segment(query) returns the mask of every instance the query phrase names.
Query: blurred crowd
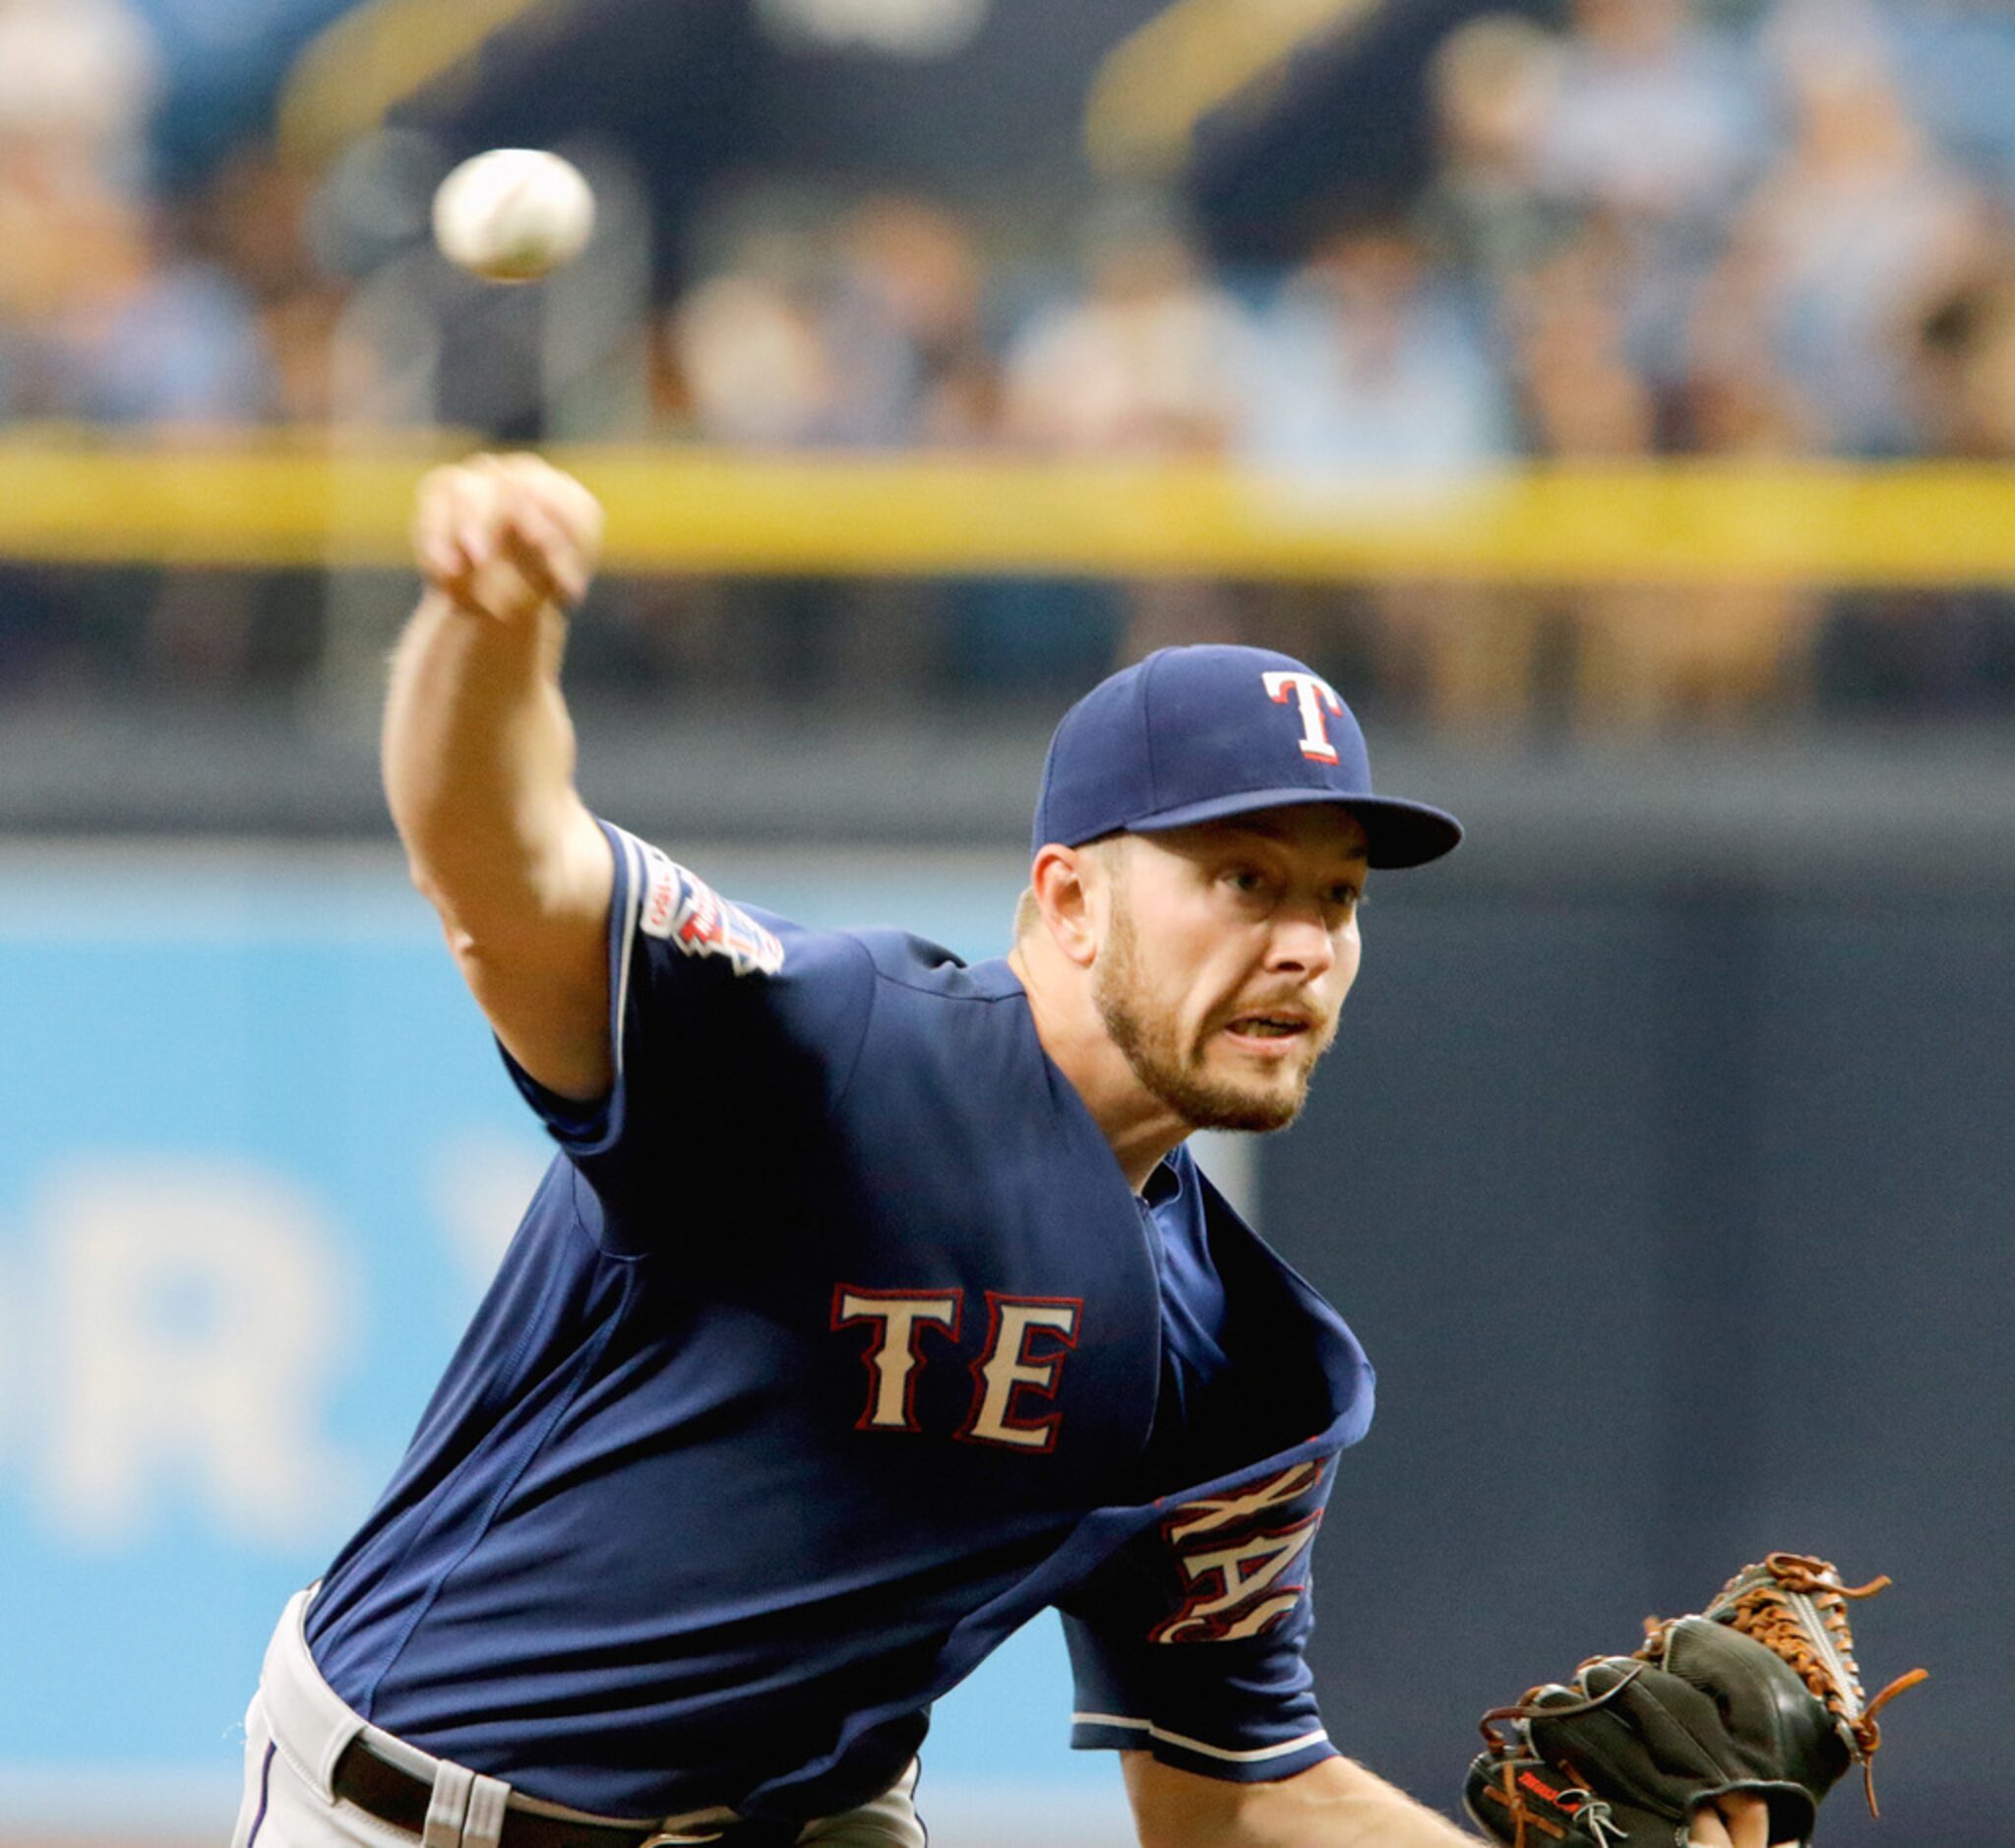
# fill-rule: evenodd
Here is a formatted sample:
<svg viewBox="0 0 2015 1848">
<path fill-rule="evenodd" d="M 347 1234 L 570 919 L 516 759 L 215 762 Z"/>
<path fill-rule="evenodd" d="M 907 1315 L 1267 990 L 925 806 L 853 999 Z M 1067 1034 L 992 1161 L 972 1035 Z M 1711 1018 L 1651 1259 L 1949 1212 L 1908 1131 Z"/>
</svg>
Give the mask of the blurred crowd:
<svg viewBox="0 0 2015 1848">
<path fill-rule="evenodd" d="M 1435 155 L 1426 184 L 1383 216 L 1336 224 L 1290 273 L 1252 275 L 1214 266 L 1171 201 L 1135 193 L 1095 202 L 1065 240 L 1042 212 L 980 215 L 906 193 L 841 201 L 771 176 L 718 199 L 669 264 L 621 390 L 598 400 L 608 431 L 756 448 L 992 447 L 1053 456 L 1200 455 L 1290 469 L 1459 472 L 1517 459 L 2015 457 L 2015 15 L 1984 1 L 1783 0 L 1753 9 L 1678 0 L 1568 0 L 1557 13 L 1475 16 L 1441 42 L 1430 75 Z M 1946 712 L 2015 708 L 2015 626 L 1997 593 L 1839 595 L 1822 586 L 1496 588 L 1423 583 L 1291 589 L 1214 584 L 616 585 L 598 602 L 579 671 L 652 693 L 764 682 L 779 663 L 848 695 L 1048 691 L 1166 640 L 1240 637 L 1295 647 L 1392 708 L 1455 725 L 1530 717 L 1632 728 L 1824 707 Z M 482 377 L 433 381 L 425 400 L 358 394 L 356 285 L 424 229 L 425 158 L 308 176 L 251 146 L 192 199 L 153 196 L 144 142 L 154 78 L 147 34 L 122 0 L 0 0 L 0 416 L 169 427 L 435 414 L 537 438 L 550 402 L 489 401 Z M 198 684 L 288 683 L 312 666 L 314 614 L 269 585 L 147 585 L 124 617 L 97 625 L 96 655 Z M 0 585 L 0 689 L 74 668 L 84 625 L 50 618 L 76 587 L 16 571 Z"/>
</svg>

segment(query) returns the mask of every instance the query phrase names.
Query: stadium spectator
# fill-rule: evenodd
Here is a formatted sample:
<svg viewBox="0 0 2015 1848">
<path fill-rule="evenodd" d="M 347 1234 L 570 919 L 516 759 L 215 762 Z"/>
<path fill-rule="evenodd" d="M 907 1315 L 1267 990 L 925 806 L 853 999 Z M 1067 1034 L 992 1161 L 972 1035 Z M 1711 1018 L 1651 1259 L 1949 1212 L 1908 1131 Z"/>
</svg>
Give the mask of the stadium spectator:
<svg viewBox="0 0 2015 1848">
<path fill-rule="evenodd" d="M 806 242 L 781 229 L 750 237 L 727 265 L 699 283 L 675 307 L 669 323 L 669 346 L 694 434 L 733 446 L 774 447 L 824 441 L 834 429 L 840 388 L 810 276 L 811 252 Z"/>
<path fill-rule="evenodd" d="M 1661 408 L 1653 382 L 1631 357 L 1627 310 L 1629 267 L 1616 252 L 1619 237 L 1611 220 L 1588 220 L 1577 236 L 1506 282 L 1498 305 L 1529 449 L 1537 455 L 1578 459 L 1646 456 L 1660 446 Z"/>
<path fill-rule="evenodd" d="M 1514 406 L 1462 293 L 1414 233 L 1394 222 L 1373 222 L 1336 233 L 1286 283 L 1262 318 L 1240 443 L 1243 459 L 1275 473 L 1347 478 L 1349 493 L 1378 492 L 1396 476 L 1403 492 L 1498 463 L 1517 448 Z M 1484 611 L 1475 590 L 1422 582 L 1279 598 L 1259 619 L 1258 632 L 1272 645 L 1299 648 L 1326 666 L 1348 662 L 1353 683 L 1378 694 L 1401 690 L 1450 723 L 1481 715 L 1469 669 Z"/>
<path fill-rule="evenodd" d="M 1160 208 L 1139 201 L 1115 201 L 1094 216 L 1087 238 L 1082 292 L 1036 316 L 1009 343 L 1003 423 L 1009 442 L 1074 456 L 1166 453 L 1222 454 L 1239 424 L 1251 356 L 1251 320 L 1241 305 L 1207 274 L 1196 249 Z"/>
<path fill-rule="evenodd" d="M 2003 587 L 1987 585 L 1958 590 L 1909 587 L 1866 590 L 1836 598 L 1816 652 L 1815 698 L 1847 711 L 1944 718 L 2005 713 L 2015 705 L 2015 598 Z M 1915 374 L 1919 423 L 1934 452 L 1974 461 L 2003 462 L 2015 458 L 2015 249 L 2003 235 L 1984 267 L 1931 306 L 1918 335 Z"/>
<path fill-rule="evenodd" d="M 1551 650 L 1565 666 L 1552 700 L 1572 725 L 1598 731 L 1648 731 L 1679 721 L 1731 723 L 1791 703 L 1808 684 L 1811 645 L 1821 610 L 1816 591 L 1774 585 L 1660 582 L 1654 574 L 1641 583 L 1593 585 L 1547 594 L 1506 592 L 1487 622 L 1451 639 L 1444 675 L 1461 666 L 1470 685 L 1488 688 L 1494 667 L 1507 692 L 1534 690 L 1535 666 L 1557 632 L 1565 647 Z M 1788 398 L 1769 394 L 1767 377 L 1740 375 L 1670 400 L 1632 360 L 1622 300 L 1629 275 L 1614 256 L 1615 226 L 1596 219 L 1579 239 L 1520 279 L 1507 304 L 1528 433 L 1537 455 L 1565 462 L 1604 464 L 1648 459 L 1675 441 L 1675 426 L 1683 420 L 1688 445 L 1701 453 L 1780 457 L 1798 450 L 1802 435 Z"/>
<path fill-rule="evenodd" d="M 835 273 L 823 319 L 829 348 L 846 358 L 839 370 L 832 432 L 842 442 L 860 445 L 973 445 L 990 440 L 998 419 L 1001 389 L 997 363 L 982 329 L 985 273 L 971 227 L 952 210 L 921 199 L 885 194 L 865 201 L 843 216 L 833 235 Z"/>
<path fill-rule="evenodd" d="M 1726 31 L 1703 23 L 1690 0 L 1574 0 L 1556 92 L 1534 158 L 1542 189 L 1550 198 L 1603 219 L 1612 232 L 1609 251 L 1625 286 L 1617 298 L 1625 315 L 1633 361 L 1662 391 L 1679 384 L 1680 343 L 1694 286 L 1720 245 L 1732 205 L 1766 160 L 1774 142 L 1768 87 L 1754 54 Z"/>
<path fill-rule="evenodd" d="M 332 349 L 344 290 L 311 253 L 305 229 L 317 175 L 281 160 L 269 149 L 254 144 L 224 163 L 191 210 L 181 215 L 193 250 L 213 263 L 239 290 L 257 318 L 270 362 L 271 411 L 276 422 L 312 426 L 328 423 L 333 414 Z"/>
<path fill-rule="evenodd" d="M 1650 456 L 1660 436 L 1660 403 L 1652 381 L 1630 356 L 1626 305 L 1631 278 L 1624 234 L 1612 216 L 1593 216 L 1521 271 L 1499 277 L 1498 326 L 1501 352 L 1517 397 L 1524 448 L 1549 462 L 1609 463 Z M 1417 703 L 1437 723 L 1498 726 L 1534 709 L 1583 725 L 1604 701 L 1589 672 L 1618 607 L 1598 589 L 1501 586 L 1485 593 L 1447 594 L 1439 608 L 1423 608 L 1415 624 Z"/>
<path fill-rule="evenodd" d="M 1263 464 L 1365 471 L 1462 471 L 1505 456 L 1517 446 L 1508 395 L 1476 328 L 1447 279 L 1433 269 L 1418 239 L 1396 224 L 1384 223 L 1351 229 L 1331 239 L 1286 286 L 1262 325 L 1242 423 L 1244 455 Z"/>
<path fill-rule="evenodd" d="M 1418 205 L 1417 223 L 1440 263 L 1487 293 L 1509 276 L 1539 261 L 1582 220 L 1581 207 L 1543 191 L 1539 181 L 1539 150 L 1558 92 L 1562 50 L 1559 38 L 1526 18 L 1488 14 L 1466 23 L 1443 40 L 1432 60 L 1429 86 L 1437 159 Z"/>
<path fill-rule="evenodd" d="M 1962 280 L 1945 298 L 1931 304 L 1919 331 L 1916 374 L 1922 424 L 1936 451 L 1963 458 L 2002 461 L 2015 457 L 2015 252 L 2004 247 L 1997 264 Z"/>
<path fill-rule="evenodd" d="M 80 163 L 127 190 L 139 190 L 147 175 L 146 135 L 160 88 L 160 49 L 142 16 L 122 0 L 0 0 L 0 138 L 17 154 L 31 149 L 39 160 L 58 167 Z"/>
<path fill-rule="evenodd" d="M 1661 226 L 1712 221 L 1763 156 L 1767 127 L 1754 72 L 1732 41 L 1698 23 L 1687 0 L 1572 0 L 1571 22 L 1535 157 L 1542 186 L 1557 196 Z"/>
<path fill-rule="evenodd" d="M 982 443 L 991 440 L 998 416 L 998 368 L 981 327 L 986 275 L 971 228 L 952 211 L 929 200 L 879 194 L 810 227 L 775 201 L 743 202 L 744 220 L 727 242 L 728 255 L 675 305 L 668 324 L 673 414 L 708 440 L 763 447 L 837 444 L 855 447 Z"/>
<path fill-rule="evenodd" d="M 1249 312 L 1209 272 L 1197 248 L 1165 203 L 1150 198 L 1116 196 L 1099 204 L 1081 232 L 1078 287 L 1064 299 L 1038 312 L 1010 339 L 1005 363 L 1002 435 L 1010 445 L 1071 458 L 1145 456 L 1219 458 L 1234 439 L 1252 360 Z M 1173 640 L 1227 641 L 1240 636 L 1238 611 L 1219 585 L 1156 579 L 1114 588 L 1096 584 L 997 585 L 976 589 L 961 615 L 953 651 L 984 684 L 1060 688 Z"/>
<path fill-rule="evenodd" d="M 2009 107 L 2015 92 L 2015 36 L 2006 0 L 1889 0 L 1882 15 L 1883 36 L 1899 82 L 1933 137 L 2003 199 L 2015 194 L 2015 111 Z"/>
<path fill-rule="evenodd" d="M 75 160 L 54 168 L 18 149 L 0 153 L 0 234 L 13 256 L 0 270 L 0 418 L 72 421 L 193 435 L 260 419 L 272 404 L 272 375 L 258 322 L 237 289 L 214 267 L 162 250 L 148 208 L 93 164 Z M 138 669 L 156 682 L 228 691 L 241 686 L 250 663 L 256 617 L 253 593 L 245 580 L 202 582 L 186 574 L 131 573 L 34 580 L 42 594 L 29 597 L 17 625 L 41 634 L 18 634 L 11 651 L 22 686 L 98 675 L 121 681 Z"/>
<path fill-rule="evenodd" d="M 200 425 L 257 418 L 269 404 L 270 377 L 258 325 L 240 293 L 214 267 L 164 248 L 149 202 L 61 141 L 0 140 L 0 235 L 10 256 L 0 268 L 0 417 L 74 419 L 100 423 Z"/>
<path fill-rule="evenodd" d="M 0 421 L 52 420 L 189 432 L 256 419 L 271 405 L 271 378 L 260 331 L 242 296 L 216 269 L 173 248 L 146 183 L 145 136 L 157 83 L 157 48 L 137 15 L 115 0 L 0 0 Z M 151 572 L 80 574 L 8 570 L 0 591 L 0 680 L 16 695 L 98 677 L 127 681 L 136 674 L 232 684 L 245 634 L 234 589 L 207 598 L 194 581 Z M 200 600 L 210 605 L 199 623 L 175 618 Z"/>
<path fill-rule="evenodd" d="M 1794 118 L 1792 144 L 1740 209 L 1689 337 L 1695 366 L 1720 376 L 1767 369 L 1797 391 L 1815 441 L 1837 454 L 1910 454 L 1921 442 L 1909 377 L 1914 337 L 1929 306 L 1983 264 L 1995 228 L 1984 194 L 1931 147 L 1888 70 L 1873 24 L 1853 8 L 1804 5 L 1783 9 L 1770 34 Z"/>
</svg>

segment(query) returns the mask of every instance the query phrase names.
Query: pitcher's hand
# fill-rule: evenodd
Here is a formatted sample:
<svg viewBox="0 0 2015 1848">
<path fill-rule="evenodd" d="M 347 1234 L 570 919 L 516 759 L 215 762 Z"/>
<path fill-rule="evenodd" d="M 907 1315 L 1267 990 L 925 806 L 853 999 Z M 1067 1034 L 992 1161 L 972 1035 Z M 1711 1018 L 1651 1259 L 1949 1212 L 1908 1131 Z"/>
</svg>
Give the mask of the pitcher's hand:
<svg viewBox="0 0 2015 1848">
<path fill-rule="evenodd" d="M 533 455 L 482 455 L 429 472 L 420 485 L 413 528 L 415 558 L 426 585 L 461 608 L 510 624 L 527 621 L 549 605 L 571 608 L 584 597 L 598 558 L 604 523 L 601 506 L 580 482 Z"/>
</svg>

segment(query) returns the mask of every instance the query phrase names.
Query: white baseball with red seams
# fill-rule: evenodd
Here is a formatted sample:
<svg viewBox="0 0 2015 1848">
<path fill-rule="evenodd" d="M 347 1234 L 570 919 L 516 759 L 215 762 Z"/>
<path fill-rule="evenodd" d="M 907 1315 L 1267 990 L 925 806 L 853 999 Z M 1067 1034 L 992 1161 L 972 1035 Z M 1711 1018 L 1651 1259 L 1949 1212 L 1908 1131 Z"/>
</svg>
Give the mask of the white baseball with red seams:
<svg viewBox="0 0 2015 1848">
<path fill-rule="evenodd" d="M 595 209 L 592 191 L 578 168 L 558 154 L 534 149 L 498 149 L 475 156 L 454 169 L 438 188 L 433 205 L 433 232 L 442 251 L 458 266 L 492 281 L 535 280 L 575 259 L 585 246 L 593 228 Z"/>
</svg>

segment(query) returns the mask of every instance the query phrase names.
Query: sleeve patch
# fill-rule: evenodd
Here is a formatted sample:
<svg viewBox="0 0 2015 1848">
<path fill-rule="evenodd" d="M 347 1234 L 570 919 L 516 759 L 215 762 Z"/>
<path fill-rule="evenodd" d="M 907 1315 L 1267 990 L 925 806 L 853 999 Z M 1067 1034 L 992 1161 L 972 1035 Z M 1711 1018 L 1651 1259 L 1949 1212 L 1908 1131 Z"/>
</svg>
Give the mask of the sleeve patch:
<svg viewBox="0 0 2015 1848">
<path fill-rule="evenodd" d="M 778 938 L 689 871 L 653 847 L 644 846 L 644 874 L 639 909 L 639 925 L 645 935 L 668 942 L 688 956 L 718 956 L 727 959 L 735 975 L 775 975 L 784 963 L 784 950 Z"/>
</svg>

